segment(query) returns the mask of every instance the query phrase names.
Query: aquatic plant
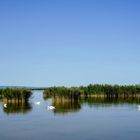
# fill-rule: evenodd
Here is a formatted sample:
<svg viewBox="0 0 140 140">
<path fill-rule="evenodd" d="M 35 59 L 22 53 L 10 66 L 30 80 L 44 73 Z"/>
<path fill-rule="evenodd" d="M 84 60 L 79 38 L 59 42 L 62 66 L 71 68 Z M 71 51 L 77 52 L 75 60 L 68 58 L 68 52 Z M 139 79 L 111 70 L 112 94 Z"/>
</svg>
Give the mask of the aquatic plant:
<svg viewBox="0 0 140 140">
<path fill-rule="evenodd" d="M 140 85 L 129 85 L 131 86 L 123 85 L 125 86 L 119 85 L 101 85 L 97 84 L 93 85 L 91 84 L 87 86 L 73 87 L 68 88 L 64 87 L 50 87 L 45 89 L 44 92 L 44 99 L 46 99 L 53 96 L 61 96 L 65 97 L 72 98 L 76 99 L 83 96 L 86 97 L 92 96 L 97 97 L 115 98 L 119 98 L 121 97 L 123 98 L 136 97 L 140 96 Z"/>
<path fill-rule="evenodd" d="M 20 101 L 18 100 L 25 101 L 26 101 L 31 97 L 32 93 L 30 89 L 20 88 L 6 88 L 4 89 L 0 89 L 0 98 L 2 99 L 6 99 L 8 101 L 17 100 Z"/>
</svg>

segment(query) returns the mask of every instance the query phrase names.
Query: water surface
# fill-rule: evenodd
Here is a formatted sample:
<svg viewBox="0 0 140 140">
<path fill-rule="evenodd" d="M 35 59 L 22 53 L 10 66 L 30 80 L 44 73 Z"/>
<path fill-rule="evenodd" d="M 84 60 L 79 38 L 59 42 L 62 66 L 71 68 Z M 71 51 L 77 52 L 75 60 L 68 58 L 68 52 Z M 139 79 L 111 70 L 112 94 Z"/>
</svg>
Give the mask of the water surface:
<svg viewBox="0 0 140 140">
<path fill-rule="evenodd" d="M 57 139 L 64 140 L 103 140 L 101 139 L 108 140 L 139 140 L 140 134 L 140 113 L 137 107 L 138 104 L 132 102 L 128 103 L 122 102 L 101 102 L 89 100 L 84 100 L 76 102 L 58 98 L 45 100 L 43 98 L 42 91 L 34 91 L 33 97 L 30 99 L 29 103 L 25 105 L 15 104 L 11 104 L 6 108 L 3 107 L 3 103 L 0 101 L 0 140 L 16 140 L 14 139 L 23 140 L 59 140 Z M 48 110 L 47 107 L 49 105 L 53 105 L 57 108 L 54 110 Z M 40 106 L 34 103 L 40 101 Z"/>
</svg>

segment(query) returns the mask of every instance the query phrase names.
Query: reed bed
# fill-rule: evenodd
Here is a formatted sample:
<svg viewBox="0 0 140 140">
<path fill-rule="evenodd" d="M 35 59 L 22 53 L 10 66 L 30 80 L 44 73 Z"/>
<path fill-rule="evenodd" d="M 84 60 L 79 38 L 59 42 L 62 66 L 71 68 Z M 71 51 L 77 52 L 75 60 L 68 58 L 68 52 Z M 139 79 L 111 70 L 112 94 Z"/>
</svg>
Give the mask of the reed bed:
<svg viewBox="0 0 140 140">
<path fill-rule="evenodd" d="M 27 100 L 31 97 L 32 93 L 30 89 L 22 88 L 8 88 L 4 89 L 0 89 L 0 99 L 5 101 L 6 102 L 24 102 L 29 101 Z"/>
<path fill-rule="evenodd" d="M 65 97 L 71 98 L 78 99 L 81 97 L 93 97 L 98 98 L 96 97 L 105 98 L 133 98 L 140 97 L 140 85 L 129 85 L 131 86 L 123 85 L 125 86 L 119 85 L 100 85 L 98 84 L 92 85 L 91 84 L 87 86 L 73 87 L 68 88 L 66 87 L 50 87 L 44 90 L 44 94 L 43 95 L 44 99 L 46 99 L 50 97 L 56 96 Z"/>
</svg>

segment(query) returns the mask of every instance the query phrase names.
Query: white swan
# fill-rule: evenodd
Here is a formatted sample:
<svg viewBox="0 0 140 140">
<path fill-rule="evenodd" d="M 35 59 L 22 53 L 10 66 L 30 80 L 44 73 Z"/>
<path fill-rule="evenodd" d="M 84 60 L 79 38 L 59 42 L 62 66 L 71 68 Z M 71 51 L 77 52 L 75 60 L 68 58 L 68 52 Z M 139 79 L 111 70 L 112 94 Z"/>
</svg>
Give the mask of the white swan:
<svg viewBox="0 0 140 140">
<path fill-rule="evenodd" d="M 36 105 L 40 105 L 40 102 L 35 102 Z"/>
<path fill-rule="evenodd" d="M 136 106 L 139 108 L 140 108 L 140 105 Z"/>
<path fill-rule="evenodd" d="M 136 106 L 138 107 L 138 111 L 140 111 L 140 105 Z"/>
<path fill-rule="evenodd" d="M 53 106 L 48 106 L 48 110 L 54 110 L 56 108 Z"/>
<path fill-rule="evenodd" d="M 4 108 L 7 108 L 7 104 L 4 104 Z"/>
</svg>

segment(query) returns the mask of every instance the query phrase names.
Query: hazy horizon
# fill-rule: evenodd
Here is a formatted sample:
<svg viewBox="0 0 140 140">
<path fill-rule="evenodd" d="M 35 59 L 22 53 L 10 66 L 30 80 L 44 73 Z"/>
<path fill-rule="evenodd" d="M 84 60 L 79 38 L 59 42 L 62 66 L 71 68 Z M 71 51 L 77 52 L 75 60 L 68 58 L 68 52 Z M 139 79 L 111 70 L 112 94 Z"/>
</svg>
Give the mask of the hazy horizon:
<svg viewBox="0 0 140 140">
<path fill-rule="evenodd" d="M 140 17 L 139 19 L 140 11 L 140 1 L 136 0 L 119 0 L 115 1 L 109 0 L 103 1 L 105 0 L 70 0 L 72 1 L 58 0 L 49 1 L 41 0 L 40 1 L 34 0 L 15 1 L 8 0 L 4 1 L 0 1 L 0 15 L 1 19 L 0 26 L 0 86 L 29 86 L 37 87 L 60 86 L 76 86 L 94 84 L 113 84 L 129 85 L 140 84 L 140 77 L 138 74 L 140 70 L 139 62 L 140 62 Z"/>
</svg>

